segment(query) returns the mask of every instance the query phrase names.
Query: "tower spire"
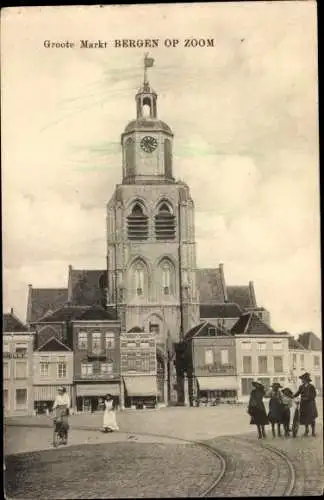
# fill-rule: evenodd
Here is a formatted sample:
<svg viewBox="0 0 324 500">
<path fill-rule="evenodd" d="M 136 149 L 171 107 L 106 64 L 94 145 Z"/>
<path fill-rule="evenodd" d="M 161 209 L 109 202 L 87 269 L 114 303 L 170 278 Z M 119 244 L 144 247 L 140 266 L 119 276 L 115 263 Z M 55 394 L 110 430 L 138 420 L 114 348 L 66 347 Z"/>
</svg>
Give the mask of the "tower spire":
<svg viewBox="0 0 324 500">
<path fill-rule="evenodd" d="M 154 63 L 154 59 L 148 56 L 149 53 L 145 53 L 144 58 L 144 87 L 148 85 L 147 70 L 147 68 L 153 67 Z"/>
</svg>

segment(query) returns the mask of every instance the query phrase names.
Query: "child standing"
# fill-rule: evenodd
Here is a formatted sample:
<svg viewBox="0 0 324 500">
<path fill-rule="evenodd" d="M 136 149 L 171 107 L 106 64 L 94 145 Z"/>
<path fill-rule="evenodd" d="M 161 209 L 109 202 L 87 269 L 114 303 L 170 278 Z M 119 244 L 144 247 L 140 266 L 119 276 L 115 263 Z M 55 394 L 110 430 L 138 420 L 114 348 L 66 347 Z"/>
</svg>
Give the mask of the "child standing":
<svg viewBox="0 0 324 500">
<path fill-rule="evenodd" d="M 282 417 L 282 421 L 284 428 L 285 436 L 287 437 L 289 436 L 290 422 L 291 415 L 290 412 L 290 408 L 292 407 L 293 399 L 293 393 L 289 388 L 285 388 L 281 391 L 282 393 L 282 400 L 283 408 Z"/>
</svg>

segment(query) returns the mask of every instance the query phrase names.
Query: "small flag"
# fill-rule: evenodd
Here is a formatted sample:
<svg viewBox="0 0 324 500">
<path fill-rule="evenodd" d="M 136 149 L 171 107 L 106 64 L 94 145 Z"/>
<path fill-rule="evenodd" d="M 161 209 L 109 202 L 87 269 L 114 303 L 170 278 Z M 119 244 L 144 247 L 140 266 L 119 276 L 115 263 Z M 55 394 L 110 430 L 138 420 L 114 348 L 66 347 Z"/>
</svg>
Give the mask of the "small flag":
<svg viewBox="0 0 324 500">
<path fill-rule="evenodd" d="M 154 63 L 154 59 L 149 57 L 147 57 L 145 56 L 144 60 L 144 64 L 145 68 L 148 68 L 153 67 Z"/>
</svg>

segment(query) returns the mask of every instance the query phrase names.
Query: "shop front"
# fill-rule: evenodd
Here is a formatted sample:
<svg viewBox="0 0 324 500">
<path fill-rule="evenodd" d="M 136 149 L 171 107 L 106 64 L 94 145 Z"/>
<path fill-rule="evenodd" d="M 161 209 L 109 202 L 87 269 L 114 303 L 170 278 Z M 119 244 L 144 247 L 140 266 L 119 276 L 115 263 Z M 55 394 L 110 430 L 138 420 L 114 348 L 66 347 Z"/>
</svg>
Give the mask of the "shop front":
<svg viewBox="0 0 324 500">
<path fill-rule="evenodd" d="M 76 408 L 78 412 L 87 412 L 92 413 L 96 411 L 102 410 L 104 407 L 104 396 L 109 393 L 114 397 L 117 405 L 119 404 L 120 400 L 120 384 L 117 382 L 106 382 L 102 383 L 85 384 L 76 384 Z"/>
<path fill-rule="evenodd" d="M 34 411 L 36 411 L 36 414 L 48 413 L 52 411 L 53 405 L 58 392 L 57 392 L 59 387 L 62 387 L 62 385 L 34 385 L 33 389 L 34 397 Z M 72 385 L 63 385 L 66 389 L 69 395 L 71 399 L 72 396 Z"/>
<path fill-rule="evenodd" d="M 236 402 L 238 393 L 237 380 L 235 376 L 212 376 L 208 377 L 196 377 L 196 399 L 199 404 L 215 405 L 222 402 L 229 403 Z"/>
<path fill-rule="evenodd" d="M 153 408 L 157 406 L 158 396 L 157 379 L 155 375 L 135 375 L 133 376 L 127 376 L 123 377 L 125 390 L 125 407 L 128 408 L 134 407 L 137 409 L 147 408 L 149 407 Z"/>
</svg>

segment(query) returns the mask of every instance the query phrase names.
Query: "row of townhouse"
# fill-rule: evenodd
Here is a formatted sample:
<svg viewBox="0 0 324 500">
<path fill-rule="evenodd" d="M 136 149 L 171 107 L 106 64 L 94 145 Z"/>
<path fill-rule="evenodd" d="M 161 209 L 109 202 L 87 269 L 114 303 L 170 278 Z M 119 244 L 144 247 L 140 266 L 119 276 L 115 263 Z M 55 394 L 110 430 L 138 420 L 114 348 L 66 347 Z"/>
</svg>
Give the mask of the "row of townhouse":
<svg viewBox="0 0 324 500">
<path fill-rule="evenodd" d="M 3 342 L 4 406 L 6 415 L 39 412 L 52 407 L 59 385 L 66 387 L 76 411 L 96 411 L 104 394 L 110 393 L 119 399 L 120 407 L 129 407 L 144 401 L 151 403 L 156 399 L 161 402 L 166 401 L 170 387 L 165 372 L 159 365 L 158 348 L 154 334 L 135 328 L 128 332 L 120 332 L 119 323 L 106 311 L 98 307 L 84 308 L 67 306 L 46 317 L 29 329 L 19 321 L 12 312 L 5 316 Z M 295 389 L 299 382 L 298 376 L 305 371 L 310 371 L 317 391 L 322 393 L 322 368 L 321 341 L 313 333 L 303 334 L 298 341 L 286 332 L 276 333 L 254 313 L 243 313 L 229 331 L 205 320 L 187 332 L 183 341 L 177 345 L 176 367 L 181 379 L 178 358 L 183 358 L 184 401 L 190 404 L 195 399 L 247 400 L 251 390 L 253 380 L 258 380 L 268 386 L 277 381 L 284 385 Z"/>
<path fill-rule="evenodd" d="M 203 399 L 208 401 L 221 400 L 232 400 L 247 401 L 252 388 L 252 381 L 257 380 L 269 388 L 273 382 L 278 382 L 295 390 L 299 384 L 299 376 L 306 371 L 311 373 L 313 381 L 318 393 L 322 395 L 322 367 L 321 340 L 312 333 L 301 335 L 298 341 L 292 336 L 286 332 L 276 332 L 257 315 L 253 312 L 243 313 L 229 331 L 220 326 L 216 326 L 208 321 L 203 322 L 190 330 L 186 335 L 178 350 L 178 354 L 182 359 L 182 364 L 186 373 L 186 383 L 185 390 L 187 398 L 191 404 L 196 399 Z"/>
<path fill-rule="evenodd" d="M 120 324 L 101 308 L 81 308 L 66 307 L 55 313 L 55 318 L 49 316 L 29 329 L 12 313 L 4 315 L 3 351 L 4 411 L 6 415 L 31 414 L 51 410 L 59 386 L 64 386 L 71 398 L 73 408 L 77 411 L 96 411 L 104 395 L 109 393 L 116 397 L 122 407 L 146 403 L 151 404 L 162 397 L 160 392 L 164 390 L 163 384 L 158 385 L 155 336 L 142 331 L 120 332 Z"/>
</svg>

